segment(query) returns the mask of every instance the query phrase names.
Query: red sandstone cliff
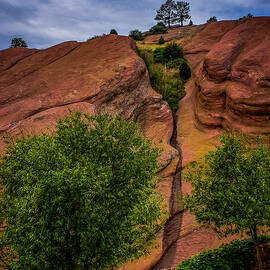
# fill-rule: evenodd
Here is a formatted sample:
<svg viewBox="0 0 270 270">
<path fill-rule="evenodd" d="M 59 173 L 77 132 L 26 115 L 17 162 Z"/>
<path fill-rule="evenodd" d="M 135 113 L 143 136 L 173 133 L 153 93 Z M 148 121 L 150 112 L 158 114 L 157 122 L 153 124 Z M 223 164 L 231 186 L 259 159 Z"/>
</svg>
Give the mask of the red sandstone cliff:
<svg viewBox="0 0 270 270">
<path fill-rule="evenodd" d="M 212 23 L 208 25 L 188 44 L 184 48 L 187 58 L 193 66 L 196 86 L 196 117 L 199 122 L 205 126 L 214 127 L 221 127 L 227 130 L 238 130 L 249 133 L 261 134 L 270 132 L 270 17 L 260 17 L 238 22 L 234 21 Z M 195 55 L 201 52 L 205 52 L 194 62 Z"/>
<path fill-rule="evenodd" d="M 105 37 L 82 43 L 72 42 L 66 42 L 44 50 L 40 50 L 21 48 L 8 49 L 0 51 L 0 134 L 17 134 L 21 132 L 25 134 L 39 132 L 47 127 L 55 124 L 56 120 L 68 113 L 69 109 L 78 110 L 92 114 L 97 113 L 104 113 L 119 114 L 125 119 L 132 119 L 139 124 L 144 134 L 152 139 L 164 149 L 160 160 L 163 166 L 167 166 L 177 153 L 173 148 L 168 145 L 172 133 L 173 125 L 172 115 L 169 107 L 151 87 L 149 83 L 148 73 L 143 62 L 136 53 L 135 42 L 129 38 L 114 35 L 110 35 Z M 0 140 L 0 149 L 4 149 L 4 144 Z"/>
</svg>

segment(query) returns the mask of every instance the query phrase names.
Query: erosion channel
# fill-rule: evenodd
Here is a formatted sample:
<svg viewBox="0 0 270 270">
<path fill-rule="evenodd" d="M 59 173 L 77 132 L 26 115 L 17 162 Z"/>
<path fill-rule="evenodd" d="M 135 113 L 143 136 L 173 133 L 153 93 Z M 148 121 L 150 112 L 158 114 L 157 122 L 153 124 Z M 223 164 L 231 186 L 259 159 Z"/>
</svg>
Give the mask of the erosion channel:
<svg viewBox="0 0 270 270">
<path fill-rule="evenodd" d="M 179 160 L 176 167 L 175 173 L 173 174 L 172 183 L 171 193 L 169 203 L 169 218 L 165 224 L 162 242 L 162 256 L 158 261 L 153 268 L 153 270 L 161 269 L 171 267 L 174 261 L 174 258 L 176 254 L 176 243 L 179 238 L 181 230 L 183 210 L 180 204 L 181 200 L 181 183 L 182 161 L 182 155 L 180 146 L 177 139 L 177 114 L 174 117 L 174 125 L 172 137 L 170 142 L 171 146 L 177 150 L 179 154 Z"/>
</svg>

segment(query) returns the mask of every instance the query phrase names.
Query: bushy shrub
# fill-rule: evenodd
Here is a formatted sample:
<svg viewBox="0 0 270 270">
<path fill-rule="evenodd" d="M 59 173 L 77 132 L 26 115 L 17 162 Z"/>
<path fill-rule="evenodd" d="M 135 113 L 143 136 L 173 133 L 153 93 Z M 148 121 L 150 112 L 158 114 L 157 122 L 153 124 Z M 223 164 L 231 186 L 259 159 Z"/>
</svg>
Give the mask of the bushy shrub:
<svg viewBox="0 0 270 270">
<path fill-rule="evenodd" d="M 163 63 L 164 61 L 164 49 L 166 48 L 160 47 L 158 48 L 156 48 L 153 53 L 154 58 L 154 62 L 157 63 Z"/>
<path fill-rule="evenodd" d="M 158 23 L 156 23 L 158 24 L 154 26 L 149 30 L 149 34 L 163 34 L 167 33 L 167 28 L 164 23 L 160 22 Z"/>
<path fill-rule="evenodd" d="M 241 241 L 234 241 L 229 244 L 224 244 L 217 249 L 206 251 L 204 251 L 197 255 L 195 255 L 188 259 L 184 261 L 175 268 L 175 270 L 238 270 L 249 270 L 253 269 L 254 265 L 254 258 L 255 252 L 253 243 L 251 239 L 246 239 Z M 261 243 L 269 242 L 270 240 L 268 237 L 261 237 L 260 239 Z"/>
<path fill-rule="evenodd" d="M 163 36 L 161 36 L 158 42 L 159 45 L 161 45 L 165 43 Z"/>
<path fill-rule="evenodd" d="M 181 48 L 175 43 L 171 43 L 167 45 L 166 45 L 165 49 L 164 47 L 163 58 L 164 62 L 167 63 L 170 61 L 175 60 L 173 59 L 183 58 L 183 52 L 182 48 Z"/>
<path fill-rule="evenodd" d="M 191 71 L 189 65 L 187 63 L 184 59 L 181 59 L 179 65 L 179 73 L 181 78 L 185 80 L 189 79 L 191 75 Z"/>
<path fill-rule="evenodd" d="M 118 33 L 115 29 L 111 29 L 110 34 L 113 34 L 118 35 Z"/>
<path fill-rule="evenodd" d="M 183 57 L 183 53 L 182 48 L 181 48 L 175 43 L 171 43 L 161 48 L 156 48 L 154 52 L 154 61 L 157 63 L 167 63 L 176 59 L 184 58 Z"/>
<path fill-rule="evenodd" d="M 217 22 L 217 20 L 216 16 L 212 16 L 214 17 L 210 17 L 207 21 L 207 23 L 213 22 Z"/>
<path fill-rule="evenodd" d="M 130 31 L 129 36 L 130 37 L 137 41 L 139 41 L 143 40 L 143 36 L 142 32 L 137 29 Z"/>
<path fill-rule="evenodd" d="M 13 38 L 11 42 L 10 48 L 21 47 L 28 47 L 27 43 L 21 38 Z"/>
<path fill-rule="evenodd" d="M 193 26 L 193 22 L 194 21 L 190 20 L 188 25 L 191 26 Z"/>
<path fill-rule="evenodd" d="M 246 14 L 248 15 L 242 17 L 238 19 L 238 20 L 242 21 L 240 20 L 245 21 L 246 19 L 250 19 L 255 17 L 250 13 Z"/>
</svg>

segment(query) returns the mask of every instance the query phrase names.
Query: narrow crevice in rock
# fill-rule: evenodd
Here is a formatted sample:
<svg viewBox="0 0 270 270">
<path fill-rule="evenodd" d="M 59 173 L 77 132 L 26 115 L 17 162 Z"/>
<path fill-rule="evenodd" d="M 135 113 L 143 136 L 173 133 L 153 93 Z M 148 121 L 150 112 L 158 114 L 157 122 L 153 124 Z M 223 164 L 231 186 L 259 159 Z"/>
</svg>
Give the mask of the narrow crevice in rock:
<svg viewBox="0 0 270 270">
<path fill-rule="evenodd" d="M 179 238 L 180 233 L 182 225 L 182 217 L 184 210 L 180 209 L 181 189 L 181 182 L 182 160 L 182 155 L 180 146 L 177 139 L 177 116 L 174 116 L 174 124 L 173 133 L 170 142 L 171 146 L 177 150 L 179 154 L 179 160 L 177 165 L 176 170 L 173 176 L 173 181 L 171 190 L 169 210 L 170 212 L 170 216 L 165 225 L 164 230 L 162 244 L 162 256 L 152 269 L 155 270 L 164 269 L 164 265 L 166 264 L 166 269 L 172 265 L 176 252 L 176 245 L 174 245 Z"/>
</svg>

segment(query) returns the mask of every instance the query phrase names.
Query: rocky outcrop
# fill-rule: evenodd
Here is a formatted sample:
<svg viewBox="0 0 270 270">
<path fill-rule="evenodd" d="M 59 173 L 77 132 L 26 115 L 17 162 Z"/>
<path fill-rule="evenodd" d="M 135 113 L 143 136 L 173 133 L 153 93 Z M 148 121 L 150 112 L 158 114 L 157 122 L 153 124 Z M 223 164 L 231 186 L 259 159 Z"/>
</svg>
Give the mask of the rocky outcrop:
<svg viewBox="0 0 270 270">
<path fill-rule="evenodd" d="M 270 17 L 260 17 L 239 22 L 228 22 L 224 24 L 212 23 L 197 35 L 185 48 L 189 62 L 193 62 L 194 72 L 196 79 L 196 99 L 195 114 L 199 123 L 208 127 L 221 127 L 227 130 L 238 130 L 248 133 L 261 134 L 270 132 L 270 26 Z M 208 28 L 215 29 L 214 26 L 224 26 L 224 32 L 220 31 L 220 40 L 211 38 L 209 39 Z M 202 52 L 204 49 L 207 54 L 201 56 L 201 61 L 194 63 L 190 55 Z M 195 50 L 194 46 L 197 42 L 199 46 Z M 207 44 L 209 40 L 209 48 L 207 50 Z M 212 30 L 210 36 L 216 31 Z"/>
<path fill-rule="evenodd" d="M 23 134 L 36 133 L 46 130 L 46 126 L 54 126 L 57 120 L 72 110 L 78 110 L 93 114 L 106 113 L 119 114 L 125 119 L 131 119 L 138 123 L 146 136 L 153 139 L 154 143 L 164 149 L 160 159 L 161 165 L 165 168 L 178 153 L 168 144 L 173 130 L 173 121 L 171 111 L 167 103 L 161 100 L 161 96 L 152 89 L 149 83 L 148 73 L 143 61 L 139 58 L 135 50 L 135 42 L 127 37 L 111 35 L 95 39 L 89 42 L 80 43 L 76 42 L 66 42 L 44 50 L 40 50 L 21 48 L 9 49 L 0 51 L 0 135 L 8 134 L 12 136 Z M 4 145 L 1 140 L 0 147 L 3 152 Z"/>
<path fill-rule="evenodd" d="M 214 150 L 219 143 L 219 135 L 226 130 L 236 129 L 252 133 L 268 133 L 270 128 L 269 113 L 269 86 L 268 82 L 270 49 L 269 34 L 270 18 L 256 18 L 239 22 L 233 21 L 218 22 L 208 24 L 184 46 L 185 56 L 192 69 L 192 76 L 185 86 L 187 94 L 180 102 L 177 114 L 177 140 L 181 147 L 181 157 L 183 170 L 189 162 L 200 159 L 210 150 Z M 185 210 L 174 213 L 167 222 L 164 230 L 162 256 L 153 269 L 157 270 L 164 269 L 170 269 L 191 256 L 202 251 L 219 247 L 223 243 L 229 243 L 235 236 L 219 240 L 215 232 L 209 228 L 204 227 L 196 222 L 195 217 Z M 192 189 L 191 185 L 185 182 L 184 176 L 180 183 L 182 194 L 190 193 Z"/>
</svg>

